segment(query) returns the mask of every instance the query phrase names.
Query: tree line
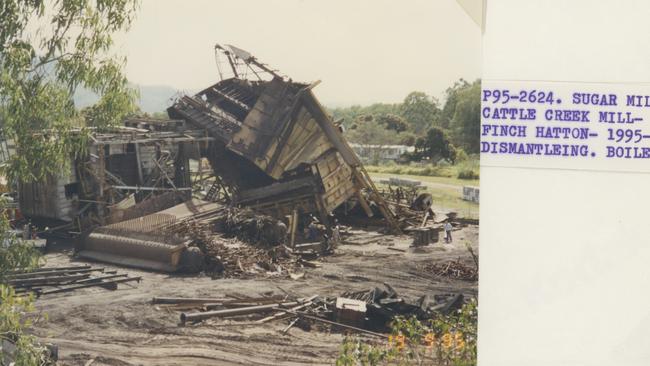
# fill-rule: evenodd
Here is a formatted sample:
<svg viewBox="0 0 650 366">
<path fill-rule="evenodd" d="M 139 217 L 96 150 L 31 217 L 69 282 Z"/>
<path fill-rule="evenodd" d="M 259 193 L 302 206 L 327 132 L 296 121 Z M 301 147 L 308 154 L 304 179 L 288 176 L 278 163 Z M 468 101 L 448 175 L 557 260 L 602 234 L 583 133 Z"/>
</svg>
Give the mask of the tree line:
<svg viewBox="0 0 650 366">
<path fill-rule="evenodd" d="M 480 131 L 480 97 L 481 83 L 480 78 L 471 83 L 461 78 L 445 91 L 445 99 L 444 104 L 434 97 L 420 91 L 414 91 L 408 94 L 401 103 L 378 103 L 367 106 L 356 105 L 348 107 L 330 109 L 333 119 L 344 126 L 346 138 L 353 143 L 380 145 L 406 145 L 415 147 L 415 152 L 407 156 L 412 160 L 431 160 L 436 161 L 442 158 L 454 162 L 467 155 L 479 153 Z"/>
</svg>

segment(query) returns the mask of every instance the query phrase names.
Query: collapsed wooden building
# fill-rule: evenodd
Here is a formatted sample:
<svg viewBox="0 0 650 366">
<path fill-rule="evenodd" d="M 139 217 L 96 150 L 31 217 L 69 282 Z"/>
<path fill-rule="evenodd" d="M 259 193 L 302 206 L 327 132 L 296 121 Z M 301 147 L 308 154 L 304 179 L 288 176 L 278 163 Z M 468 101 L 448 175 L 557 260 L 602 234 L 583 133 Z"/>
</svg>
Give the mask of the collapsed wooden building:
<svg viewBox="0 0 650 366">
<path fill-rule="evenodd" d="M 34 219 L 58 219 L 68 229 L 84 238 L 81 252 L 94 259 L 164 270 L 175 270 L 179 265 L 183 243 L 175 238 L 151 238 L 162 226 L 209 209 L 198 209 L 214 199 L 217 192 L 225 192 L 229 206 L 245 207 L 282 220 L 289 216 L 294 224 L 301 217 L 316 215 L 331 235 L 331 213 L 345 203 L 351 203 L 370 217 L 378 213 L 395 232 L 400 230 L 395 216 L 379 194 L 359 159 L 345 139 L 339 126 L 334 123 L 311 91 L 319 82 L 309 84 L 294 82 L 259 62 L 254 56 L 236 47 L 217 45 L 215 49 L 218 59 L 225 60 L 233 77 L 225 77 L 221 67 L 222 80 L 193 95 L 180 96 L 167 111 L 171 120 L 130 119 L 121 127 L 91 134 L 87 152 L 70 164 L 70 171 L 42 182 L 22 184 L 19 191 L 21 209 L 25 215 Z M 209 162 L 215 181 L 200 202 L 192 201 L 193 183 L 190 172 L 190 159 L 196 159 L 200 168 L 205 157 Z M 186 206 L 172 208 L 184 201 Z"/>
<path fill-rule="evenodd" d="M 222 178 L 215 184 L 223 184 L 232 192 L 235 204 L 250 207 L 258 211 L 278 217 L 299 213 L 317 213 L 323 223 L 328 224 L 328 214 L 350 199 L 356 200 L 370 217 L 374 214 L 366 200 L 374 202 L 381 214 L 395 230 L 399 230 L 392 213 L 376 189 L 358 157 L 343 137 L 340 127 L 335 124 L 311 91 L 318 83 L 307 84 L 294 82 L 261 63 L 249 53 L 231 45 L 216 45 L 215 50 L 218 59 L 226 60 L 227 66 L 233 75 L 227 78 L 223 77 L 225 70 L 220 66 L 221 81 L 192 96 L 182 96 L 168 110 L 169 118 L 182 119 L 189 125 L 207 130 L 212 139 L 207 155 L 215 174 Z"/>
</svg>

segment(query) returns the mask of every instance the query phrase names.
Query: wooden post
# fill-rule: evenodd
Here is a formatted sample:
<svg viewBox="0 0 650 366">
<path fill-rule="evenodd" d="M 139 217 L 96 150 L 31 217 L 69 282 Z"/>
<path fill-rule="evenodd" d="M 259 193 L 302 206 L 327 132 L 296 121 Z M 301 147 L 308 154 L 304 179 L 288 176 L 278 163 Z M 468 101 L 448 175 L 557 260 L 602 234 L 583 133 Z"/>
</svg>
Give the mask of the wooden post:
<svg viewBox="0 0 650 366">
<path fill-rule="evenodd" d="M 385 219 L 392 228 L 395 233 L 401 234 L 402 232 L 396 219 L 383 198 L 379 194 L 376 188 L 370 179 L 367 173 L 361 165 L 360 167 L 353 167 L 352 170 L 354 175 L 358 182 L 358 185 L 367 188 L 370 192 L 371 198 L 376 204 Z M 359 171 L 360 169 L 363 173 L 363 174 Z"/>
<path fill-rule="evenodd" d="M 105 181 L 105 145 L 101 144 L 97 144 L 98 152 L 98 169 L 97 176 L 98 180 L 99 190 L 100 201 L 102 201 L 104 196 Z"/>
<path fill-rule="evenodd" d="M 293 250 L 295 247 L 295 239 L 298 223 L 298 216 L 297 211 L 295 208 L 291 216 L 290 224 L 291 222 L 290 231 L 291 229 L 290 236 L 290 245 Z"/>
<path fill-rule="evenodd" d="M 423 220 L 420 226 L 420 227 L 424 227 L 426 224 L 428 220 L 429 216 L 429 210 L 427 210 L 424 215 Z"/>
<path fill-rule="evenodd" d="M 365 212 L 368 217 L 372 217 L 375 215 L 374 214 L 369 205 L 363 196 L 361 192 L 361 189 L 357 188 L 356 193 L 359 203 Z"/>
<path fill-rule="evenodd" d="M 98 173 L 97 173 L 99 192 L 99 197 L 98 201 L 106 201 L 104 192 L 105 188 L 105 144 L 98 144 Z M 104 223 L 104 218 L 105 214 L 104 209 L 105 209 L 104 204 L 97 203 L 97 212 L 98 218 L 103 225 Z"/>
<path fill-rule="evenodd" d="M 325 227 L 329 239 L 333 238 L 332 237 L 332 231 L 331 224 L 329 221 L 328 214 L 327 212 L 321 195 L 317 193 L 314 196 L 315 203 L 318 210 L 321 222 Z"/>
<path fill-rule="evenodd" d="M 138 184 L 143 186 L 144 182 L 142 168 L 141 158 L 140 153 L 139 145 L 138 143 L 134 143 L 135 154 L 136 156 L 136 161 L 138 177 Z"/>
</svg>

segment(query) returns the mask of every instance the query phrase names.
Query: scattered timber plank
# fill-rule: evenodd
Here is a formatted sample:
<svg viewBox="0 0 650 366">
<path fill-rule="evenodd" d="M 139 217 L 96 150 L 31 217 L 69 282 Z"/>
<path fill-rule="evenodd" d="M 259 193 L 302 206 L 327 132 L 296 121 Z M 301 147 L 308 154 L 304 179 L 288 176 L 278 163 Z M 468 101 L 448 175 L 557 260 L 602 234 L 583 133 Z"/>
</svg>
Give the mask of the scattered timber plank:
<svg viewBox="0 0 650 366">
<path fill-rule="evenodd" d="M 286 334 L 289 330 L 292 327 L 297 323 L 300 318 L 298 317 L 296 317 L 290 324 L 281 331 L 282 334 Z"/>
<path fill-rule="evenodd" d="M 307 299 L 306 298 L 306 302 L 290 309 L 288 310 L 296 311 L 311 305 L 312 303 L 313 305 L 313 300 L 317 298 L 318 296 L 319 295 L 314 295 Z M 273 320 L 277 319 L 288 314 L 288 313 L 284 311 L 280 311 L 280 312 L 268 317 L 261 319 L 256 322 L 260 323 L 264 323 Z"/>
<path fill-rule="evenodd" d="M 300 317 L 313 320 L 332 325 L 357 331 L 358 332 L 375 336 L 383 338 L 388 338 L 388 335 L 374 332 L 348 325 L 332 321 L 327 320 L 322 318 L 310 315 L 305 313 L 293 311 L 287 309 L 286 312 L 296 315 Z"/>
<path fill-rule="evenodd" d="M 389 250 L 401 252 L 406 252 L 406 250 L 392 247 L 388 247 L 387 249 Z"/>
<path fill-rule="evenodd" d="M 229 301 L 228 299 L 218 298 L 192 298 L 170 297 L 155 297 L 151 300 L 153 304 L 175 304 L 198 303 L 220 303 L 225 301 Z"/>
</svg>

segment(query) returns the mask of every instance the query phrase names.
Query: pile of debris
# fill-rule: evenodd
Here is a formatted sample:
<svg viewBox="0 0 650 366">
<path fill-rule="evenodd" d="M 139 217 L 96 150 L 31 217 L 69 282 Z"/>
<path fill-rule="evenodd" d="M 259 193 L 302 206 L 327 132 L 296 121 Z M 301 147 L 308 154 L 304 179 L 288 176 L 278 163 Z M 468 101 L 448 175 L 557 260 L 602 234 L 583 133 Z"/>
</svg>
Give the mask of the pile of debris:
<svg viewBox="0 0 650 366">
<path fill-rule="evenodd" d="M 374 288 L 369 290 L 343 293 L 341 297 L 335 298 L 336 315 L 339 320 L 351 321 L 365 328 L 385 330 L 389 324 L 396 316 L 415 317 L 421 320 L 432 319 L 437 313 L 447 314 L 461 307 L 464 302 L 463 294 L 447 295 L 423 295 L 414 301 L 401 296 L 388 284 L 384 284 L 386 289 Z"/>
<path fill-rule="evenodd" d="M 224 77 L 226 69 L 220 71 L 221 80 L 193 95 L 180 96 L 167 110 L 170 120 L 143 118 L 126 120 L 124 125 L 103 132 L 93 131 L 87 151 L 70 161 L 71 169 L 60 176 L 19 186 L 20 207 L 28 219 L 56 222 L 55 229 L 45 229 L 49 236 L 64 230 L 64 237 L 78 237 L 77 253 L 80 257 L 122 265 L 168 272 L 199 272 L 206 261 L 219 258 L 226 269 L 245 271 L 255 262 L 269 272 L 280 272 L 275 261 L 269 261 L 258 248 L 230 250 L 234 247 L 209 238 L 201 238 L 202 244 L 190 244 L 198 237 L 234 238 L 256 246 L 269 247 L 285 244 L 301 256 L 316 257 L 331 250 L 340 238 L 339 222 L 346 215 L 348 220 L 375 225 L 396 234 L 411 233 L 416 247 L 438 241 L 439 235 L 431 205 L 431 196 L 421 193 L 406 180 L 390 180 L 401 186 L 389 193 L 390 203 L 383 197 L 343 135 L 340 123 L 333 121 L 311 90 L 319 83 L 308 84 L 296 82 L 261 63 L 252 54 L 231 45 L 215 45 L 216 57 L 228 62 L 232 77 Z M 197 200 L 195 193 L 204 192 L 203 161 L 208 162 L 212 186 Z M 249 266 L 234 256 L 249 257 Z M 198 172 L 192 172 L 192 161 L 198 161 Z"/>
<path fill-rule="evenodd" d="M 287 236 L 287 229 L 285 224 L 278 220 L 266 215 L 258 214 L 249 209 L 224 206 L 219 205 L 217 209 L 207 212 L 199 217 L 193 216 L 188 217 L 164 228 L 166 233 L 190 239 L 202 239 L 206 234 L 217 233 L 224 238 L 236 238 L 241 241 L 250 244 L 268 247 L 284 244 Z"/>
<path fill-rule="evenodd" d="M 478 271 L 476 267 L 467 265 L 460 259 L 439 263 L 423 263 L 418 265 L 418 271 L 432 274 L 436 276 L 456 279 L 468 281 L 478 281 Z"/>
<path fill-rule="evenodd" d="M 182 238 L 188 242 L 190 246 L 200 249 L 205 258 L 203 269 L 214 277 L 238 278 L 242 277 L 264 275 L 272 277 L 293 277 L 309 264 L 305 259 L 312 259 L 322 254 L 321 250 L 312 250 L 311 244 L 298 244 L 291 248 L 286 245 L 287 233 L 286 226 L 280 221 L 269 216 L 256 214 L 250 209 L 225 206 L 202 216 L 199 220 L 193 217 L 178 222 L 165 228 L 166 233 Z"/>
<path fill-rule="evenodd" d="M 195 241 L 193 245 L 197 245 L 205 255 L 205 272 L 216 278 L 237 278 L 262 275 L 273 277 L 281 276 L 285 277 L 297 271 L 298 264 L 297 260 L 292 254 L 291 250 L 283 245 L 271 248 L 262 247 L 246 244 L 235 238 L 228 238 L 218 235 L 203 233 L 202 237 Z"/>
<path fill-rule="evenodd" d="M 153 303 L 168 309 L 183 311 L 180 315 L 180 324 L 195 323 L 214 318 L 227 319 L 246 316 L 247 322 L 241 324 L 260 324 L 275 320 L 290 319 L 289 324 L 282 332 L 286 332 L 292 325 L 313 321 L 342 329 L 351 330 L 363 333 L 385 337 L 382 332 L 388 332 L 390 323 L 396 316 L 415 317 L 421 320 L 431 319 L 440 314 L 448 314 L 464 305 L 464 298 L 462 294 L 429 296 L 425 295 L 412 302 L 398 295 L 396 291 L 385 283 L 386 290 L 375 288 L 367 291 L 347 292 L 337 297 L 324 297 L 313 295 L 309 297 L 269 296 L 247 298 L 238 296 L 230 298 L 193 298 L 159 297 L 153 299 Z"/>
<path fill-rule="evenodd" d="M 99 268 L 85 265 L 83 266 L 57 267 L 46 267 L 30 270 L 21 270 L 9 272 L 6 276 L 7 284 L 11 285 L 15 290 L 17 294 L 33 293 L 37 296 L 42 296 L 46 295 L 73 291 L 79 289 L 93 287 L 100 287 L 110 290 L 116 290 L 119 283 L 139 282 L 142 277 L 131 277 L 127 274 L 119 273 L 116 271 L 107 271 L 103 268 Z M 102 275 L 93 275 L 98 271 Z"/>
<path fill-rule="evenodd" d="M 332 223 L 328 215 L 344 204 L 353 201 L 360 206 L 368 217 L 376 215 L 370 207 L 371 202 L 382 216 L 382 225 L 400 233 L 395 216 L 380 195 L 356 154 L 343 137 L 340 125 L 334 122 L 312 92 L 318 82 L 310 84 L 300 83 L 278 73 L 259 61 L 250 53 L 231 45 L 216 44 L 215 49 L 216 58 L 227 62 L 229 66 L 222 70 L 219 62 L 221 80 L 194 95 L 186 95 L 179 98 L 166 110 L 171 118 L 181 120 L 193 128 L 204 129 L 212 140 L 202 154 L 208 160 L 217 179 L 214 184 L 225 186 L 227 191 L 235 193 L 231 196 L 231 204 L 281 219 L 298 216 L 315 215 L 331 236 Z M 218 191 L 217 187 L 212 187 L 209 191 Z M 231 77 L 225 77 L 225 73 L 232 73 Z"/>
</svg>

